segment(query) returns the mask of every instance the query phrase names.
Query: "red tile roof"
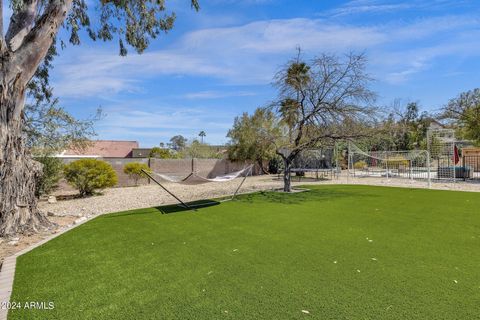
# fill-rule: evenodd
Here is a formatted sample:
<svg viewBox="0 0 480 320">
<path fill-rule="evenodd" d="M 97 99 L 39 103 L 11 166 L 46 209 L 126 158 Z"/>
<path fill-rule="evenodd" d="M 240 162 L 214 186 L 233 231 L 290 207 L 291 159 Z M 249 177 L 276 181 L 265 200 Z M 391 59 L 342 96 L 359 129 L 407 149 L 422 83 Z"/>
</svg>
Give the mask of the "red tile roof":
<svg viewBox="0 0 480 320">
<path fill-rule="evenodd" d="M 109 157 L 120 157 L 122 158 L 131 157 L 131 153 L 133 148 L 139 148 L 139 143 L 136 141 L 128 141 L 106 140 L 97 140 L 92 142 L 83 150 L 78 150 L 72 149 L 64 151 L 61 155 L 64 156 L 86 156 Z"/>
</svg>

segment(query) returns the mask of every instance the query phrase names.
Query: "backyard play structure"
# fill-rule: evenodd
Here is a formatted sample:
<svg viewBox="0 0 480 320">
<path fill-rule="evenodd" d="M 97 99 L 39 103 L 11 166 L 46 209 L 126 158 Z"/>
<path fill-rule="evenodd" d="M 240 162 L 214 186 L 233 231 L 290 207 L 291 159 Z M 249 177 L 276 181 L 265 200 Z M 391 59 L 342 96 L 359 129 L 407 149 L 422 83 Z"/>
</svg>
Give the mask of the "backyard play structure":
<svg viewBox="0 0 480 320">
<path fill-rule="evenodd" d="M 436 129 L 427 131 L 427 150 L 391 151 L 364 151 L 353 142 L 348 141 L 348 176 L 356 178 L 367 177 L 387 178 L 387 180 L 396 178 L 403 179 L 408 179 L 412 181 L 420 180 L 426 181 L 430 187 L 431 181 L 455 182 L 459 180 L 471 180 L 479 177 L 480 166 L 478 166 L 480 155 L 468 155 L 460 156 L 459 142 L 456 140 L 454 130 L 450 129 Z"/>
<path fill-rule="evenodd" d="M 342 142 L 330 148 L 309 149 L 300 153 L 295 160 L 291 171 L 300 182 L 303 177 L 318 179 L 336 179 L 340 177 L 342 167 L 347 169 L 346 179 L 365 178 L 384 178 L 387 182 L 396 179 L 425 182 L 429 187 L 432 181 L 441 181 L 447 183 L 453 183 L 460 180 L 464 181 L 480 178 L 480 149 L 472 148 L 467 148 L 460 150 L 460 142 L 456 140 L 455 133 L 453 129 L 432 129 L 427 132 L 426 149 L 408 150 L 401 151 L 395 150 L 365 150 L 352 140 Z"/>
</svg>

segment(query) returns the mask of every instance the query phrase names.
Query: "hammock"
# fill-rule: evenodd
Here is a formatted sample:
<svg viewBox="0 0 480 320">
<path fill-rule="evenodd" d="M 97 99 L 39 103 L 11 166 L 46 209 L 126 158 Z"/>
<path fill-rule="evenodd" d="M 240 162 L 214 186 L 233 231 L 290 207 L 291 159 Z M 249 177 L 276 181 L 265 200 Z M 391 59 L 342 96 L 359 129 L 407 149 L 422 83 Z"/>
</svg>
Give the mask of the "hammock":
<svg viewBox="0 0 480 320">
<path fill-rule="evenodd" d="M 160 183 L 157 179 L 153 178 L 152 174 L 165 181 L 185 185 L 197 185 L 212 182 L 224 182 L 231 181 L 243 175 L 244 173 L 244 178 L 239 185 L 230 200 L 233 200 L 237 194 L 246 179 L 248 175 L 252 173 L 253 165 L 250 165 L 239 171 L 233 172 L 225 175 L 217 176 L 213 178 L 207 178 L 199 176 L 196 172 L 192 172 L 184 178 L 177 178 L 173 176 L 170 176 L 153 172 L 149 172 L 142 169 L 142 172 L 178 201 L 180 202 L 182 206 L 190 210 L 194 205 L 188 205 L 179 198 Z"/>
<path fill-rule="evenodd" d="M 150 172 L 153 174 L 163 180 L 169 182 L 173 183 L 177 183 L 185 185 L 195 185 L 207 183 L 212 182 L 227 182 L 235 179 L 252 169 L 253 165 L 250 165 L 239 171 L 233 172 L 225 175 L 217 176 L 213 178 L 207 178 L 200 176 L 195 172 L 191 172 L 190 174 L 183 178 L 178 178 L 175 176 L 169 176 L 164 174 L 160 174 L 155 172 Z"/>
</svg>

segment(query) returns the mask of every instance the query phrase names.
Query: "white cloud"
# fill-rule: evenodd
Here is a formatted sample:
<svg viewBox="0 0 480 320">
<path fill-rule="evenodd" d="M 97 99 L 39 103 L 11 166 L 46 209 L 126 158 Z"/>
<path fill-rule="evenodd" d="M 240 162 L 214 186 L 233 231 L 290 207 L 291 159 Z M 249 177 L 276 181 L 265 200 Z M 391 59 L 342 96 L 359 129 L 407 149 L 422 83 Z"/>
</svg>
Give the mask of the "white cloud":
<svg viewBox="0 0 480 320">
<path fill-rule="evenodd" d="M 383 3 L 379 1 L 362 0 L 360 1 L 351 1 L 344 5 L 328 12 L 328 14 L 338 17 L 339 16 L 343 16 L 356 14 L 375 13 L 393 12 L 401 10 L 409 9 L 413 7 L 413 3 Z"/>
<path fill-rule="evenodd" d="M 235 27 L 203 29 L 186 34 L 180 41 L 167 49 L 121 57 L 112 52 L 103 51 L 91 53 L 86 50 L 59 61 L 57 65 L 57 80 L 55 84 L 56 92 L 59 96 L 91 96 L 101 94 L 113 94 L 123 91 L 138 91 L 137 81 L 159 75 L 182 75 L 211 76 L 231 84 L 265 84 L 270 82 L 274 73 L 280 64 L 284 63 L 285 59 L 295 52 L 295 48 L 300 45 L 307 51 L 314 52 L 322 51 L 359 50 L 385 41 L 385 35 L 372 28 L 333 25 L 320 20 L 300 19 L 258 21 Z"/>
<path fill-rule="evenodd" d="M 270 83 L 278 67 L 294 54 L 296 46 L 301 46 L 305 53 L 311 54 L 326 52 L 366 51 L 370 60 L 370 65 L 374 75 L 381 80 L 397 83 L 405 81 L 418 72 L 427 70 L 433 60 L 446 55 L 479 55 L 478 42 L 480 19 L 470 15 L 451 16 L 418 19 L 413 21 L 370 26 L 357 26 L 332 22 L 324 19 L 307 19 L 303 18 L 257 21 L 235 27 L 213 28 L 203 29 L 187 33 L 172 45 L 162 50 L 151 51 L 142 55 L 132 54 L 126 57 L 118 57 L 115 52 L 100 52 L 90 53 L 85 51 L 65 59 L 57 66 L 56 93 L 60 96 L 83 96 L 113 95 L 119 92 L 142 92 L 142 82 L 160 75 L 189 76 L 204 76 L 214 78 L 225 84 L 253 85 Z M 218 92 L 191 93 L 187 98 L 213 98 L 221 96 Z"/>
<path fill-rule="evenodd" d="M 111 138 L 120 136 L 132 139 L 140 140 L 147 146 L 157 145 L 161 141 L 166 142 L 173 136 L 179 134 L 183 135 L 189 139 L 196 137 L 198 132 L 204 129 L 207 133 L 208 141 L 217 143 L 226 142 L 225 134 L 231 126 L 233 119 L 233 115 L 223 112 L 208 112 L 208 109 L 200 107 L 195 108 L 191 108 L 180 106 L 171 107 L 157 106 L 152 102 L 136 105 L 135 108 L 128 107 L 128 104 L 111 107 L 107 107 L 105 111 L 106 117 L 97 124 L 97 131 L 100 136 L 106 138 Z"/>
<path fill-rule="evenodd" d="M 232 51 L 239 50 L 243 52 L 269 54 L 278 54 L 282 53 L 289 54 L 298 46 L 312 51 L 321 50 L 333 51 L 351 49 L 362 49 L 385 41 L 385 35 L 374 28 L 331 24 L 324 20 L 317 20 L 298 18 L 285 20 L 274 20 L 254 22 L 243 26 L 225 29 L 209 29 L 193 32 L 185 38 L 184 43 L 198 43 L 215 45 L 217 38 L 228 45 Z"/>
<path fill-rule="evenodd" d="M 334 9 L 318 14 L 321 16 L 328 16 L 339 17 L 355 15 L 370 14 L 377 14 L 396 13 L 407 10 L 422 10 L 429 11 L 449 8 L 470 6 L 473 1 L 465 0 L 432 0 L 434 1 L 416 0 L 403 1 L 397 0 L 352 0 Z"/>
<path fill-rule="evenodd" d="M 198 92 L 193 92 L 183 95 L 184 98 L 191 99 L 215 99 L 231 97 L 239 97 L 254 96 L 257 94 L 253 92 L 243 91 L 234 92 L 216 91 L 200 91 Z"/>
<path fill-rule="evenodd" d="M 142 79 L 162 74 L 175 75 L 189 74 L 219 76 L 228 76 L 228 70 L 224 70 L 212 64 L 206 64 L 202 59 L 190 54 L 170 51 L 147 52 L 141 55 L 137 54 L 131 54 L 126 57 L 122 57 L 110 52 L 98 52 L 92 53 L 84 51 L 82 53 L 59 63 L 57 67 L 58 73 L 56 74 L 59 79 L 55 84 L 55 92 L 60 96 L 89 96 L 101 94 L 113 94 L 123 91 L 137 91 L 141 89 L 136 84 Z"/>
</svg>

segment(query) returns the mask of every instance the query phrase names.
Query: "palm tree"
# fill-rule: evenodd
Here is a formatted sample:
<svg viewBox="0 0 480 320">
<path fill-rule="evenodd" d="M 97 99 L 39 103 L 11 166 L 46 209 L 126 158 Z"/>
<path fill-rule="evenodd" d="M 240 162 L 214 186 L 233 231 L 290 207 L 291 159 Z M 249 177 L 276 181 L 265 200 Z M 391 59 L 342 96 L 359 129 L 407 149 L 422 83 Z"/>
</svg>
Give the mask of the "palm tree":
<svg viewBox="0 0 480 320">
<path fill-rule="evenodd" d="M 285 122 L 288 127 L 289 133 L 289 139 L 291 143 L 292 141 L 292 133 L 299 116 L 298 111 L 299 113 L 299 104 L 296 100 L 287 98 L 281 102 L 281 107 L 280 105 L 279 111 L 281 115 L 282 120 Z"/>
<path fill-rule="evenodd" d="M 201 130 L 203 131 L 200 131 L 199 135 L 201 139 L 201 143 L 203 144 L 204 142 L 204 138 L 206 135 L 205 131 Z"/>
</svg>

